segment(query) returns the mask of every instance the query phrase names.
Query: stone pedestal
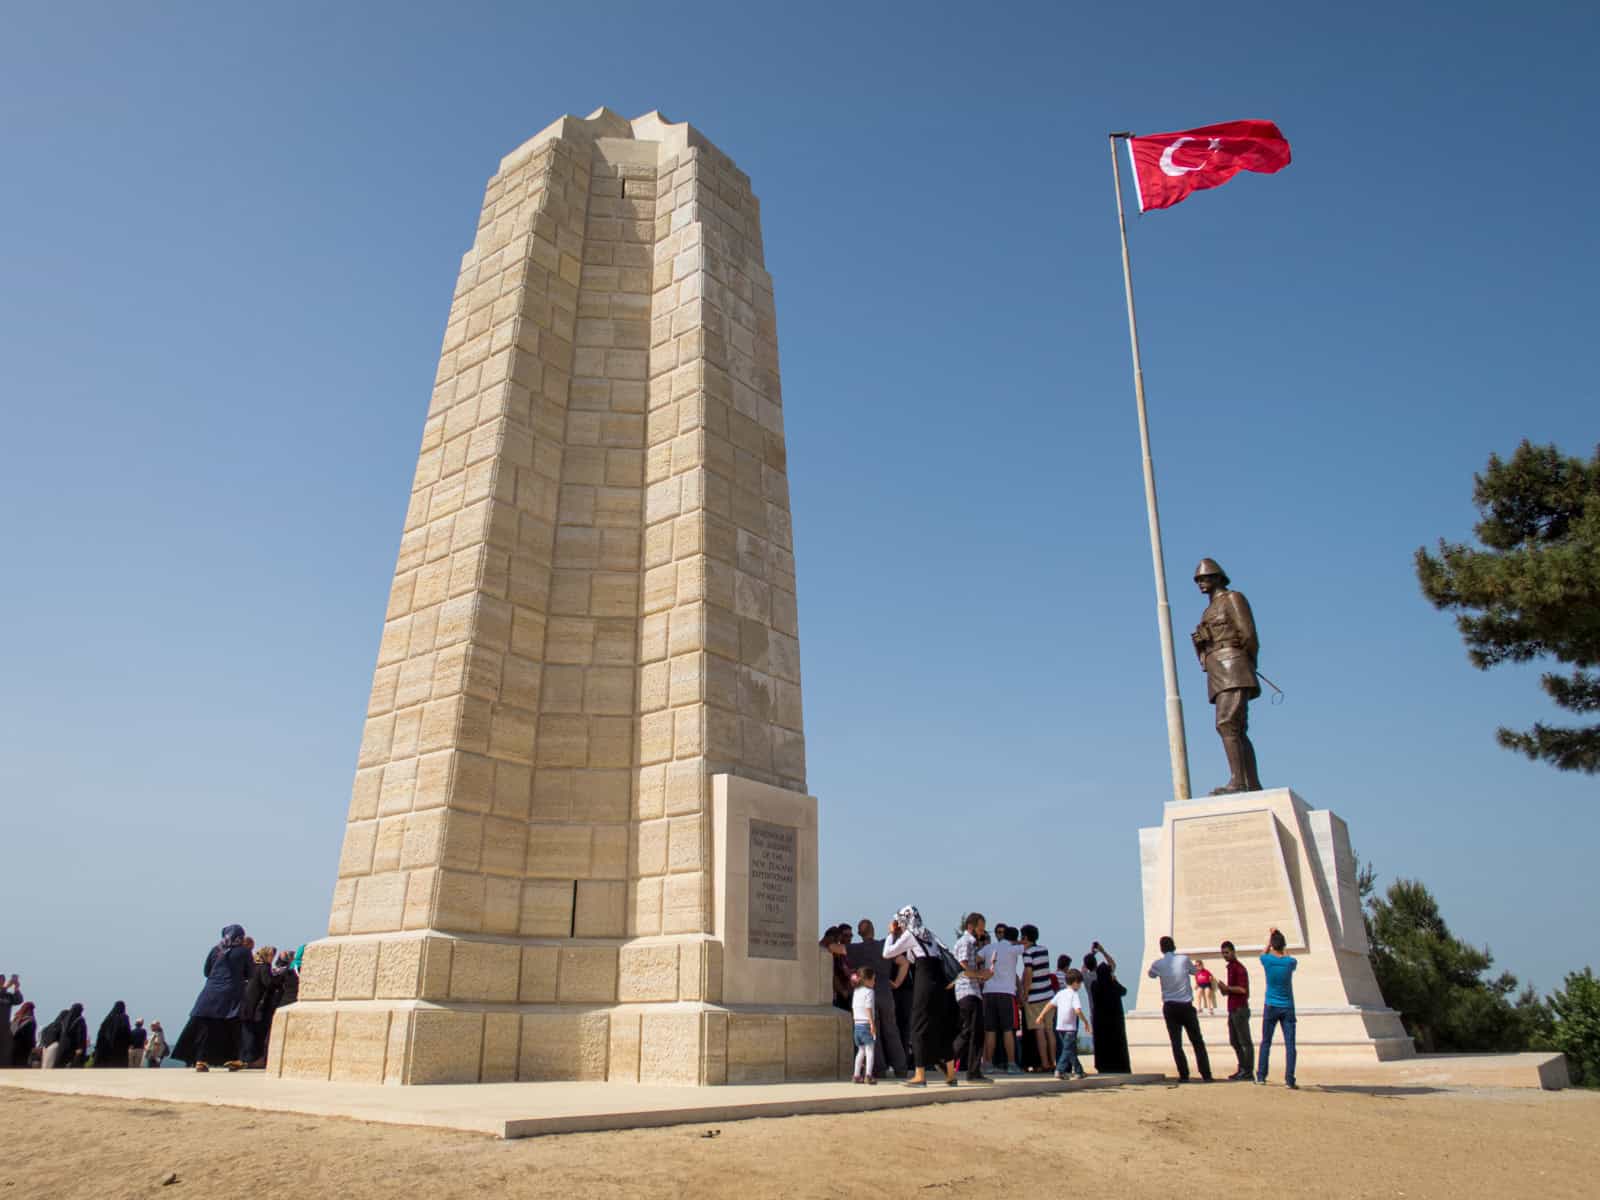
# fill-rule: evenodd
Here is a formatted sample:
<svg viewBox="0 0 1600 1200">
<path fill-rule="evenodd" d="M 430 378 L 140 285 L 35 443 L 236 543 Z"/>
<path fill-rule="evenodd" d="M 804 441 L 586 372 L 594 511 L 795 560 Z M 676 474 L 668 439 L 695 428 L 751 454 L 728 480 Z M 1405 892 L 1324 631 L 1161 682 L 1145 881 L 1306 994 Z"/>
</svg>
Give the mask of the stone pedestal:
<svg viewBox="0 0 1600 1200">
<path fill-rule="evenodd" d="M 1385 1005 L 1371 969 L 1356 879 L 1357 868 L 1344 821 L 1327 810 L 1313 810 L 1290 789 L 1271 790 L 1166 803 L 1161 826 L 1139 830 L 1144 906 L 1144 953 L 1138 962 L 1121 965 L 1124 983 L 1137 988 L 1138 1008 L 1128 1014 L 1127 1028 L 1134 1071 L 1173 1070 L 1173 1060 L 1162 1014 L 1159 982 L 1146 974 L 1162 936 L 1172 935 L 1180 952 L 1203 960 L 1219 979 L 1226 979 L 1219 943 L 1230 939 L 1251 975 L 1252 1037 L 1258 1047 L 1265 983 L 1259 960 L 1269 926 L 1281 929 L 1298 964 L 1294 978 L 1301 1072 L 1320 1064 L 1355 1065 L 1411 1056 L 1415 1050 L 1396 1013 Z M 1201 1012 L 1202 1029 L 1216 1076 L 1226 1076 L 1236 1068 L 1226 1026 L 1226 998 L 1219 994 L 1215 1013 Z M 1282 1067 L 1281 1037 L 1274 1044 L 1275 1071 Z"/>
<path fill-rule="evenodd" d="M 377 656 L 326 938 L 306 948 L 299 1003 L 277 1015 L 268 1071 L 283 1076 L 404 1083 L 608 1079 L 687 1083 L 834 1078 L 849 1068 L 848 1019 L 830 1007 L 827 961 L 817 944 L 816 803 L 806 793 L 796 589 L 773 285 L 764 267 L 759 204 L 746 175 L 690 125 L 602 110 L 559 120 L 507 156 L 490 181 L 450 308 Z"/>
</svg>

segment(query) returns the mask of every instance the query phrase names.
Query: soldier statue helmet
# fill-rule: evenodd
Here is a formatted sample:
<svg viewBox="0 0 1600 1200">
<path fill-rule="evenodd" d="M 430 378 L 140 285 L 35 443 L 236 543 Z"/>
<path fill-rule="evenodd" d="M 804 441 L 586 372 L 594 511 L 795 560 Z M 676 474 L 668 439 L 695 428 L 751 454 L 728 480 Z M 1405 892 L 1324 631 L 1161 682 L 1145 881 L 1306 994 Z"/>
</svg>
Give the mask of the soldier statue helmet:
<svg viewBox="0 0 1600 1200">
<path fill-rule="evenodd" d="M 1259 697 L 1261 689 L 1256 674 L 1259 644 L 1251 609 L 1244 595 L 1229 589 L 1230 579 L 1219 563 L 1210 558 L 1202 558 L 1193 575 L 1199 589 L 1209 602 L 1192 637 L 1198 659 L 1208 678 L 1208 698 L 1215 709 L 1216 727 L 1230 767 L 1230 782 L 1212 791 L 1214 795 L 1260 790 L 1255 751 L 1247 733 L 1249 701 Z"/>
</svg>

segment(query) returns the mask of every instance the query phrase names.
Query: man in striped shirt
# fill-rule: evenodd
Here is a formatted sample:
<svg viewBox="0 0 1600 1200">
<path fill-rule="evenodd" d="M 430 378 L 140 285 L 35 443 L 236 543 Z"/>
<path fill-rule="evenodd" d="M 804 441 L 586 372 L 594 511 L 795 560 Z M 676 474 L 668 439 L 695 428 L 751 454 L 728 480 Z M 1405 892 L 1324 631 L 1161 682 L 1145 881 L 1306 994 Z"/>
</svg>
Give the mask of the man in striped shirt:
<svg viewBox="0 0 1600 1200">
<path fill-rule="evenodd" d="M 1039 932 L 1036 926 L 1027 924 L 1020 927 L 1020 936 L 1023 949 L 1023 977 L 1021 993 L 1025 1001 L 1026 1023 L 1034 1028 L 1041 1069 L 1048 1069 L 1056 1060 L 1055 1034 L 1052 1023 L 1041 1023 L 1039 1019 L 1044 1008 L 1054 996 L 1048 950 L 1038 943 Z"/>
</svg>

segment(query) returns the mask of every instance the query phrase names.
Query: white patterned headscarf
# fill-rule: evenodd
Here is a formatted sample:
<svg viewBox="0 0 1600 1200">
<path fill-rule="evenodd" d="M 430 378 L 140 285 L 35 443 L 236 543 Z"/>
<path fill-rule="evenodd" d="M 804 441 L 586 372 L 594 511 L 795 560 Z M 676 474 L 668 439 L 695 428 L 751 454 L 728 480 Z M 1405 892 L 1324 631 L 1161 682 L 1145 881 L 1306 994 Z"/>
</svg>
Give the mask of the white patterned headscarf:
<svg viewBox="0 0 1600 1200">
<path fill-rule="evenodd" d="M 931 932 L 927 930 L 919 911 L 913 906 L 905 906 L 899 910 L 896 916 L 901 925 L 908 931 L 924 946 L 931 948 L 936 940 Z"/>
</svg>

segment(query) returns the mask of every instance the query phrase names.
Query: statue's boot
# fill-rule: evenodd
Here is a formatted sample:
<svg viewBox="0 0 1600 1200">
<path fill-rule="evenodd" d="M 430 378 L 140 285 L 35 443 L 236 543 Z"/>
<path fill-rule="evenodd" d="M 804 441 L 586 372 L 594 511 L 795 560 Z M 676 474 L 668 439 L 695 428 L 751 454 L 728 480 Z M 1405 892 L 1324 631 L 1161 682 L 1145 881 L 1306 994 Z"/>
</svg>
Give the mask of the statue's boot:
<svg viewBox="0 0 1600 1200">
<path fill-rule="evenodd" d="M 1241 762 L 1243 773 L 1244 790 L 1255 791 L 1261 790 L 1261 784 L 1259 778 L 1255 752 L 1252 743 L 1247 735 L 1241 734 L 1239 738 L 1241 754 Z"/>
<path fill-rule="evenodd" d="M 1228 783 L 1213 790 L 1210 795 L 1223 795 L 1239 793 L 1250 789 L 1246 786 L 1244 750 L 1240 743 L 1244 740 L 1236 735 L 1224 735 L 1221 739 L 1230 768 L 1230 779 Z"/>
</svg>

